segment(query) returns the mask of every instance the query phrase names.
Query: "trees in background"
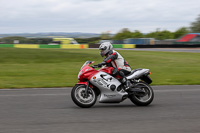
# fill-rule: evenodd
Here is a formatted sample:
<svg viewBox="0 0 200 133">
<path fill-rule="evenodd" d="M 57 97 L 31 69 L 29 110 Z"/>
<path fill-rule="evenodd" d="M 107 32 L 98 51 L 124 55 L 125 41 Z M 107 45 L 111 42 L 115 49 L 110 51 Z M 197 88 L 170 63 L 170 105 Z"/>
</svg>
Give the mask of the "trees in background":
<svg viewBox="0 0 200 133">
<path fill-rule="evenodd" d="M 122 40 L 128 38 L 155 38 L 157 40 L 174 39 L 176 39 L 190 32 L 189 31 L 186 27 L 185 27 L 183 27 L 179 29 L 174 32 L 171 32 L 167 30 L 163 30 L 161 31 L 160 29 L 156 29 L 156 31 L 148 33 L 149 34 L 142 34 L 140 31 L 136 30 L 133 32 L 132 33 L 129 29 L 125 28 L 123 29 L 119 32 L 113 37 L 113 40 Z"/>
<path fill-rule="evenodd" d="M 190 27 L 191 31 L 192 32 L 196 33 L 200 33 L 200 15 L 198 15 L 198 16 L 194 22 L 192 22 Z"/>
<path fill-rule="evenodd" d="M 128 28 L 124 28 L 111 39 L 116 40 L 122 40 L 128 38 L 143 38 L 144 36 L 140 31 L 136 30 L 133 32 L 131 32 Z"/>
<path fill-rule="evenodd" d="M 18 40 L 19 43 L 24 44 L 47 44 L 53 41 L 52 40 L 51 38 L 28 38 L 17 36 L 13 36 L 15 37 L 8 37 L 0 38 L 0 42 L 2 43 L 9 44 L 13 44 L 15 40 Z"/>
</svg>

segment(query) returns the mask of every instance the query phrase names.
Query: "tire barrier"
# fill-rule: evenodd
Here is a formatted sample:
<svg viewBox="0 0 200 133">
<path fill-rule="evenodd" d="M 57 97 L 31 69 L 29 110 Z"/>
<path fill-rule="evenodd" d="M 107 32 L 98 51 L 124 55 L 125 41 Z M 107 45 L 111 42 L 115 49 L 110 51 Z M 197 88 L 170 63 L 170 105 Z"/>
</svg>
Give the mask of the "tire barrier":
<svg viewBox="0 0 200 133">
<path fill-rule="evenodd" d="M 44 45 L 38 44 L 0 44 L 0 47 L 7 47 L 22 48 L 55 48 L 70 49 L 79 49 L 94 48 L 99 48 L 99 45 L 101 44 L 88 44 L 90 45 L 86 44 L 68 44 L 52 45 L 48 45 L 42 44 Z M 134 44 L 113 44 L 113 48 L 136 48 L 136 45 Z"/>
<path fill-rule="evenodd" d="M 134 44 L 113 44 L 113 48 L 136 48 L 136 45 Z M 99 48 L 100 44 L 89 44 L 89 48 Z"/>
<path fill-rule="evenodd" d="M 44 45 L 38 44 L 0 44 L 0 47 L 5 47 L 22 48 L 53 48 L 70 49 L 78 49 L 95 48 L 99 48 L 100 44 L 68 44 L 52 45 L 48 45 L 42 44 Z M 141 48 L 200 48 L 200 44 L 172 44 L 168 45 L 170 44 L 154 45 L 144 45 L 128 44 L 113 44 L 113 48 L 122 48 L 126 49 Z"/>
<path fill-rule="evenodd" d="M 76 44 L 62 45 L 63 44 L 59 45 L 47 45 L 43 44 L 45 45 L 37 44 L 0 44 L 0 47 L 6 47 L 21 48 L 55 48 L 70 49 L 83 49 L 88 48 L 88 44 Z"/>
</svg>

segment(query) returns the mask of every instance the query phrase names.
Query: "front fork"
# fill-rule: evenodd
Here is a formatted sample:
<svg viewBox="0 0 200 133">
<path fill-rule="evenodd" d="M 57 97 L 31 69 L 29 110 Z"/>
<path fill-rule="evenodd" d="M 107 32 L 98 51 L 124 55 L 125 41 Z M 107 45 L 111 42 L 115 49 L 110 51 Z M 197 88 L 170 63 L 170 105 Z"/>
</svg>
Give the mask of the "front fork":
<svg viewBox="0 0 200 133">
<path fill-rule="evenodd" d="M 84 97 L 88 97 L 88 89 L 90 85 L 89 80 L 86 82 L 80 82 L 76 84 L 81 84 L 86 85 Z"/>
<path fill-rule="evenodd" d="M 89 82 L 89 81 L 88 79 L 87 84 L 85 90 L 85 95 L 87 98 L 88 94 Z"/>
</svg>

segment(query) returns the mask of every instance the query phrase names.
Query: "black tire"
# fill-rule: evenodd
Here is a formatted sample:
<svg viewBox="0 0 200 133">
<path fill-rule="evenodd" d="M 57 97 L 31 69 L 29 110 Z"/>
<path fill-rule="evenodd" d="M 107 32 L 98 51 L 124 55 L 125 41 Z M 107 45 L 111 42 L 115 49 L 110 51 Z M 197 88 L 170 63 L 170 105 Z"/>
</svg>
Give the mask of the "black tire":
<svg viewBox="0 0 200 133">
<path fill-rule="evenodd" d="M 136 83 L 136 88 L 138 85 L 138 88 L 140 88 L 144 91 L 145 91 L 146 94 L 144 95 L 142 95 L 135 93 L 129 96 L 130 100 L 136 105 L 139 106 L 146 106 L 150 104 L 153 100 L 154 98 L 154 94 L 153 90 L 147 83 L 143 82 L 140 82 Z M 148 97 L 147 98 L 146 100 L 142 99 L 142 98 L 146 97 L 144 98 Z"/>
<path fill-rule="evenodd" d="M 85 108 L 89 108 L 93 106 L 96 102 L 97 96 L 95 92 L 92 88 L 88 88 L 88 94 L 89 92 L 88 96 L 84 96 L 85 92 L 85 89 L 86 87 L 87 86 L 78 84 L 74 86 L 71 92 L 71 97 L 74 103 L 80 107 Z"/>
</svg>

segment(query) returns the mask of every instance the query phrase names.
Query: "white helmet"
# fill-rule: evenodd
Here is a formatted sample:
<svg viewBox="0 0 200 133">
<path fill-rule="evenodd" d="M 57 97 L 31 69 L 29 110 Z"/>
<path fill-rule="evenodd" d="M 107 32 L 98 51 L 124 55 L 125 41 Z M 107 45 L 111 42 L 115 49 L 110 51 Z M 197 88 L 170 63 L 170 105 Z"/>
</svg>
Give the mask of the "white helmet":
<svg viewBox="0 0 200 133">
<path fill-rule="evenodd" d="M 100 53 L 100 54 L 102 57 L 106 55 L 109 51 L 113 49 L 113 47 L 111 43 L 109 42 L 105 42 L 103 43 L 99 46 L 99 50 L 101 50 Z"/>
</svg>

